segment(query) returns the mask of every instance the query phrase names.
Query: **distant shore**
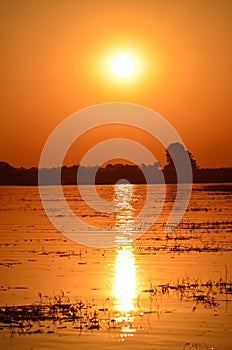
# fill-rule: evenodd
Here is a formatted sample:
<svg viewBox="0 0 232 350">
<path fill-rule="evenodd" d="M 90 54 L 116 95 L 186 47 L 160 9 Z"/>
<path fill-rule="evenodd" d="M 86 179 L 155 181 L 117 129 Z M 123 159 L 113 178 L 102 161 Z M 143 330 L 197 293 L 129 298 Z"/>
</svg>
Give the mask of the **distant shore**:
<svg viewBox="0 0 232 350">
<path fill-rule="evenodd" d="M 161 170 L 156 164 L 147 166 L 148 165 L 135 166 L 137 165 L 119 164 L 109 164 L 105 167 L 101 167 L 96 171 L 97 167 L 82 167 L 81 177 L 78 180 L 78 184 L 90 184 L 92 176 L 96 172 L 95 184 L 114 184 L 121 179 L 125 179 L 134 184 L 145 184 L 146 182 L 144 174 L 144 170 L 148 176 L 148 183 L 153 184 L 163 183 L 163 176 L 166 184 L 177 183 L 175 168 L 165 167 Z M 38 168 L 16 168 L 5 162 L 0 162 L 0 185 L 8 186 L 12 185 L 25 186 L 38 186 Z M 193 170 L 193 183 L 232 183 L 232 168 L 198 168 Z M 76 165 L 68 167 L 63 165 L 62 169 L 57 168 L 45 169 L 41 170 L 45 173 L 46 182 L 43 185 L 57 185 L 57 174 L 61 174 L 61 181 L 63 185 L 73 185 L 77 184 L 77 172 L 80 166 Z"/>
</svg>

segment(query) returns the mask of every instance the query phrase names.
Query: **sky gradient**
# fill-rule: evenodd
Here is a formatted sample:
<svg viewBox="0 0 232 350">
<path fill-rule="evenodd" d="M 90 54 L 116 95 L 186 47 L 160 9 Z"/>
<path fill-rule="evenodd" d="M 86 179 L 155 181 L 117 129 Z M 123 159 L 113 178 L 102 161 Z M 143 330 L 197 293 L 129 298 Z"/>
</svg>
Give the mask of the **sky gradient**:
<svg viewBox="0 0 232 350">
<path fill-rule="evenodd" d="M 40 155 L 47 138 L 56 126 L 70 115 L 83 108 L 99 103 L 121 101 L 139 104 L 152 109 L 167 119 L 175 128 L 201 167 L 223 167 L 232 166 L 231 147 L 232 105 L 232 70 L 231 66 L 232 58 L 232 4 L 230 0 L 214 1 L 205 0 L 123 1 L 55 1 L 51 0 L 17 1 L 10 0 L 0 3 L 1 21 L 1 113 L 1 145 L 0 160 L 8 162 L 14 166 L 38 166 Z M 122 51 L 132 54 L 136 62 L 135 74 L 127 79 L 120 79 L 114 76 L 110 69 L 110 63 L 115 54 Z M 76 152 L 70 152 L 69 164 L 77 163 L 78 158 Z M 83 143 L 94 144 L 99 137 L 93 132 L 90 140 Z M 110 131 L 106 128 L 102 133 L 101 139 L 109 137 Z M 144 144 L 153 142 L 148 137 Z M 132 138 L 139 137 L 135 130 Z"/>
</svg>

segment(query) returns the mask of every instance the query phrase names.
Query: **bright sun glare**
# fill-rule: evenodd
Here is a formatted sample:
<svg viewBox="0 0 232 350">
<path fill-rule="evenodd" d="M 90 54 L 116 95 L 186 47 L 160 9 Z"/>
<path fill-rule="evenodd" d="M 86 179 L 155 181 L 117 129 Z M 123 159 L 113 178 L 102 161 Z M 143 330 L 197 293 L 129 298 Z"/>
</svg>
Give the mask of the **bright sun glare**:
<svg viewBox="0 0 232 350">
<path fill-rule="evenodd" d="M 118 55 L 114 58 L 114 59 L 112 63 L 112 69 L 115 75 L 119 77 L 126 77 L 132 74 L 134 70 L 135 66 L 134 61 L 131 56 L 123 53 Z"/>
</svg>

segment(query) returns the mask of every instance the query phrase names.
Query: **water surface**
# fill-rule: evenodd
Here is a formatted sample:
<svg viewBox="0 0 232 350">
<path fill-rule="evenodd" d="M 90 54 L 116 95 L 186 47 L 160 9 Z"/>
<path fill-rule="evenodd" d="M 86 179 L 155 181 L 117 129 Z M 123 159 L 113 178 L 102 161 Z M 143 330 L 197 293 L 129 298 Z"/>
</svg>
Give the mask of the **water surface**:
<svg viewBox="0 0 232 350">
<path fill-rule="evenodd" d="M 115 249 L 95 249 L 74 243 L 57 231 L 48 219 L 43 209 L 37 187 L 0 187 L 1 204 L 0 215 L 0 303 L 2 307 L 15 305 L 17 311 L 24 310 L 18 306 L 42 305 L 45 314 L 52 303 L 60 313 L 58 319 L 29 321 L 7 323 L 1 322 L 0 341 L 3 349 L 87 349 L 99 347 L 99 349 L 142 349 L 230 349 L 232 330 L 231 289 L 232 211 L 231 192 L 224 190 L 202 190 L 205 185 L 194 185 L 191 202 L 186 213 L 178 227 L 169 234 L 165 232 L 165 224 L 175 199 L 175 186 L 168 185 L 165 204 L 157 221 L 148 232 L 131 244 Z M 128 233 L 131 229 L 135 229 L 134 219 L 141 208 L 145 195 L 145 185 L 118 185 L 117 190 L 122 197 L 129 191 L 133 191 L 132 200 L 126 210 L 117 213 L 103 215 L 86 206 L 73 186 L 64 186 L 64 192 L 74 213 L 88 222 L 99 226 L 117 228 Z M 70 320 L 58 304 L 65 305 L 75 306 L 75 315 L 80 311 L 77 306 L 81 302 L 86 313 L 77 319 Z M 97 191 L 104 199 L 111 200 L 115 194 L 115 187 L 109 186 L 97 186 Z M 153 216 L 156 203 L 151 203 L 147 216 Z M 159 185 L 151 185 L 156 193 L 159 200 Z"/>
</svg>

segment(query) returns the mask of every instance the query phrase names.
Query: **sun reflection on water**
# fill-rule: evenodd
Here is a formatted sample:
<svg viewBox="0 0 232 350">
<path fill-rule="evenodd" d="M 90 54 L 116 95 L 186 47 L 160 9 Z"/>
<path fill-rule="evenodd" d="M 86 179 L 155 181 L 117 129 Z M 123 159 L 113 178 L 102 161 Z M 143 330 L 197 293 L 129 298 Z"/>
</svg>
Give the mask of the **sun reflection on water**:
<svg viewBox="0 0 232 350">
<path fill-rule="evenodd" d="M 118 211 L 115 221 L 115 229 L 119 232 L 116 243 L 121 245 L 122 244 L 128 244 L 133 241 L 132 234 L 135 229 L 135 209 L 131 204 L 131 200 L 133 195 L 134 189 L 134 184 L 115 184 L 115 190 L 117 194 L 117 198 L 119 202 L 119 209 L 122 205 L 126 205 L 123 209 Z"/>
<path fill-rule="evenodd" d="M 115 309 L 120 312 L 125 313 L 132 311 L 134 311 L 135 306 L 134 305 L 136 294 L 136 272 L 135 261 L 133 253 L 131 247 L 123 247 L 118 250 L 116 259 L 115 270 L 115 297 L 116 301 L 115 305 Z"/>
<path fill-rule="evenodd" d="M 132 247 L 128 243 L 130 240 L 130 231 L 133 231 L 134 227 L 134 209 L 129 202 L 125 208 L 117 214 L 115 225 L 117 230 L 124 233 L 124 237 L 122 240 L 122 245 L 117 251 L 115 266 L 115 310 L 122 313 L 124 315 L 130 316 L 130 312 L 133 312 L 135 308 L 136 288 L 136 271 L 135 260 Z M 133 185 L 119 184 L 116 187 L 117 196 L 123 201 L 127 198 L 133 196 Z"/>
</svg>

